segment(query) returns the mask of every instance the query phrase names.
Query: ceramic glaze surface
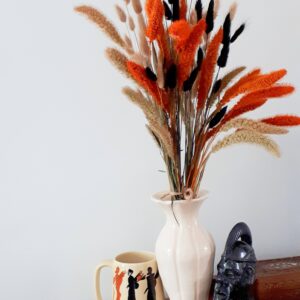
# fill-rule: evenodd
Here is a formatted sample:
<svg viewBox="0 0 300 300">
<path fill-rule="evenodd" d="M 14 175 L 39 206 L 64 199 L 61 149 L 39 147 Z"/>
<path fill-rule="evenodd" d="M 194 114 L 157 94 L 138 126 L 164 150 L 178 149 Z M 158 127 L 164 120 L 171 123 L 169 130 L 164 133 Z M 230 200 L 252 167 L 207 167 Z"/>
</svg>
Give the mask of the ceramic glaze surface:
<svg viewBox="0 0 300 300">
<path fill-rule="evenodd" d="M 162 280 L 169 297 L 172 300 L 204 300 L 208 299 L 209 291 L 213 273 L 213 266 L 215 250 L 214 242 L 211 236 L 203 226 L 198 221 L 198 214 L 202 203 L 207 197 L 207 193 L 202 193 L 198 199 L 172 202 L 168 201 L 160 200 L 162 194 L 157 194 L 153 196 L 153 200 L 162 208 L 166 216 L 166 223 L 159 235 L 156 244 L 156 256 Z"/>
</svg>

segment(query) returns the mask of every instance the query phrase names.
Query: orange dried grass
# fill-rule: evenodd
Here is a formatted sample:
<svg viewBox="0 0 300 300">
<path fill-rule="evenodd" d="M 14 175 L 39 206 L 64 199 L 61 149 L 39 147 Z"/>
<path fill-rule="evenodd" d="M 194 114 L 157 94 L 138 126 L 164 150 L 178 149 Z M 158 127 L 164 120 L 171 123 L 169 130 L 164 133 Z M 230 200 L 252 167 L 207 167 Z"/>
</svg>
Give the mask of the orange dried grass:
<svg viewBox="0 0 300 300">
<path fill-rule="evenodd" d="M 222 99 L 219 104 L 219 107 L 221 107 L 228 103 L 232 98 L 236 97 L 239 93 L 240 88 L 246 83 L 253 80 L 255 78 L 259 75 L 261 70 L 259 69 L 254 69 L 254 70 L 240 78 L 235 84 L 226 91 Z"/>
<path fill-rule="evenodd" d="M 202 65 L 200 76 L 198 94 L 198 102 L 197 109 L 199 110 L 203 109 L 206 100 L 208 96 L 209 91 L 211 87 L 216 63 L 218 58 L 219 50 L 223 37 L 223 30 L 221 27 L 218 32 L 214 37 L 208 46 L 207 53 Z"/>
<path fill-rule="evenodd" d="M 224 97 L 220 103 L 220 107 L 226 104 L 232 99 L 236 97 L 241 94 L 248 92 L 256 91 L 270 87 L 277 82 L 286 75 L 287 71 L 284 69 L 280 69 L 282 70 L 275 71 L 268 74 L 260 75 L 259 74 L 257 69 L 247 75 L 240 81 L 225 93 Z"/>
<path fill-rule="evenodd" d="M 177 52 L 182 52 L 184 48 L 184 46 L 192 31 L 192 28 L 188 22 L 184 20 L 180 20 L 172 23 L 168 30 L 169 34 L 175 41 L 175 48 Z"/>
<path fill-rule="evenodd" d="M 280 115 L 271 117 L 261 120 L 261 121 L 267 124 L 279 126 L 299 126 L 300 124 L 300 117 L 292 115 Z"/>
<path fill-rule="evenodd" d="M 202 40 L 202 37 L 204 33 L 206 28 L 206 24 L 204 20 L 200 20 L 197 25 L 194 26 L 189 35 L 187 39 L 181 42 L 182 46 L 180 46 L 180 51 L 178 57 L 178 83 L 181 88 L 183 83 L 188 77 L 191 71 L 195 57 L 196 52 L 198 47 Z M 187 29 L 183 22 L 188 23 L 185 21 L 179 21 L 185 29 Z"/>
<path fill-rule="evenodd" d="M 157 39 L 163 28 L 163 24 L 164 8 L 161 0 L 147 0 L 146 3 L 146 12 L 148 20 L 148 25 L 146 29 L 146 34 L 149 39 L 151 42 Z"/>
<path fill-rule="evenodd" d="M 156 82 L 152 81 L 147 77 L 145 69 L 141 66 L 131 61 L 127 61 L 127 67 L 129 72 L 136 81 L 138 83 L 152 96 L 157 104 L 165 110 L 168 111 L 168 105 L 167 96 L 165 92 L 158 87 Z"/>
<path fill-rule="evenodd" d="M 186 0 L 180 0 L 180 19 L 184 19 L 184 20 L 186 19 L 187 9 L 187 4 Z"/>
</svg>

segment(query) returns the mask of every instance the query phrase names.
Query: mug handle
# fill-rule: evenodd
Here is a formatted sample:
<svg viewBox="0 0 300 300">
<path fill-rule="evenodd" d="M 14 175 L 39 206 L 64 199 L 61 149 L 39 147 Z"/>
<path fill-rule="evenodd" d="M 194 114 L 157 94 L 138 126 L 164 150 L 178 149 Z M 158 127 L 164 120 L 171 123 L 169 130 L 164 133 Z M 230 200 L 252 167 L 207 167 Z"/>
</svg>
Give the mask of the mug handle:
<svg viewBox="0 0 300 300">
<path fill-rule="evenodd" d="M 101 262 L 97 267 L 95 273 L 95 284 L 96 294 L 97 300 L 102 300 L 101 292 L 100 279 L 100 274 L 102 269 L 106 267 L 112 267 L 113 265 L 113 260 L 108 260 Z"/>
</svg>

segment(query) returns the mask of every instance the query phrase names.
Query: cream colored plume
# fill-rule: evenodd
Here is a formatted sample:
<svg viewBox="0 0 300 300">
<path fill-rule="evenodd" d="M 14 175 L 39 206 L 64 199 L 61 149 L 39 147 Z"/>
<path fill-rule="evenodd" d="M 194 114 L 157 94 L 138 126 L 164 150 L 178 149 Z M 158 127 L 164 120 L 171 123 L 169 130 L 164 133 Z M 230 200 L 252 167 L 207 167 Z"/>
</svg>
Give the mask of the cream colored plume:
<svg viewBox="0 0 300 300">
<path fill-rule="evenodd" d="M 90 6 L 83 5 L 81 6 L 75 7 L 75 11 L 76 11 L 83 14 L 88 17 L 91 21 L 98 25 L 107 36 L 113 41 L 117 44 L 122 47 L 124 47 L 124 42 L 119 33 L 111 21 L 108 20 L 104 14 L 100 11 Z"/>
<path fill-rule="evenodd" d="M 232 129 L 244 129 L 251 130 L 264 134 L 287 134 L 289 131 L 285 128 L 268 124 L 264 123 L 265 122 L 255 121 L 250 119 L 242 118 L 238 118 L 232 120 L 228 122 L 223 126 L 221 127 L 220 131 L 228 131 Z"/>
<path fill-rule="evenodd" d="M 127 19 L 126 13 L 124 11 L 120 6 L 116 4 L 115 7 L 116 11 L 120 21 L 123 23 L 126 23 Z"/>
<path fill-rule="evenodd" d="M 140 0 L 132 0 L 132 4 L 133 8 L 136 13 L 136 14 L 140 14 L 142 11 L 142 6 Z"/>
<path fill-rule="evenodd" d="M 118 50 L 114 48 L 109 48 L 107 49 L 106 50 L 106 55 L 108 59 L 122 74 L 131 79 L 133 79 L 131 75 L 128 71 L 127 66 L 127 62 L 128 60 L 126 56 Z"/>
<path fill-rule="evenodd" d="M 212 153 L 218 152 L 220 150 L 227 147 L 235 144 L 246 143 L 259 145 L 272 154 L 277 157 L 280 157 L 280 152 L 279 147 L 275 141 L 274 141 L 270 138 L 260 133 L 250 130 L 239 130 L 234 133 L 226 137 L 220 141 L 215 144 L 212 149 Z"/>
<path fill-rule="evenodd" d="M 137 92 L 129 87 L 124 87 L 122 91 L 127 97 L 127 98 L 141 109 L 144 113 L 149 123 L 148 127 L 159 140 L 164 149 L 170 158 L 174 159 L 175 155 L 173 144 L 173 140 L 168 127 L 164 124 L 159 123 L 160 117 L 153 103 L 147 100 L 144 96 L 139 90 Z"/>
</svg>

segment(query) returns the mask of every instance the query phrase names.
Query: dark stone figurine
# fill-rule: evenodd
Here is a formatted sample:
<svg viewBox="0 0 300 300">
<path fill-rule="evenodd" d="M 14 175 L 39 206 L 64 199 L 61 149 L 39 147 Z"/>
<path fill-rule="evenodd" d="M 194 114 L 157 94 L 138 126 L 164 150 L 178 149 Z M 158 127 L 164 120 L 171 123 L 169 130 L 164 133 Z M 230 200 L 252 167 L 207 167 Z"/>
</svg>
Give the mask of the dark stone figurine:
<svg viewBox="0 0 300 300">
<path fill-rule="evenodd" d="M 254 283 L 256 270 L 256 258 L 254 250 L 252 246 L 252 236 L 249 227 L 244 223 L 239 223 L 234 226 L 229 235 L 226 244 L 225 249 L 217 268 L 218 272 L 214 289 L 214 300 L 250 300 L 254 299 L 251 294 L 249 287 Z"/>
</svg>

